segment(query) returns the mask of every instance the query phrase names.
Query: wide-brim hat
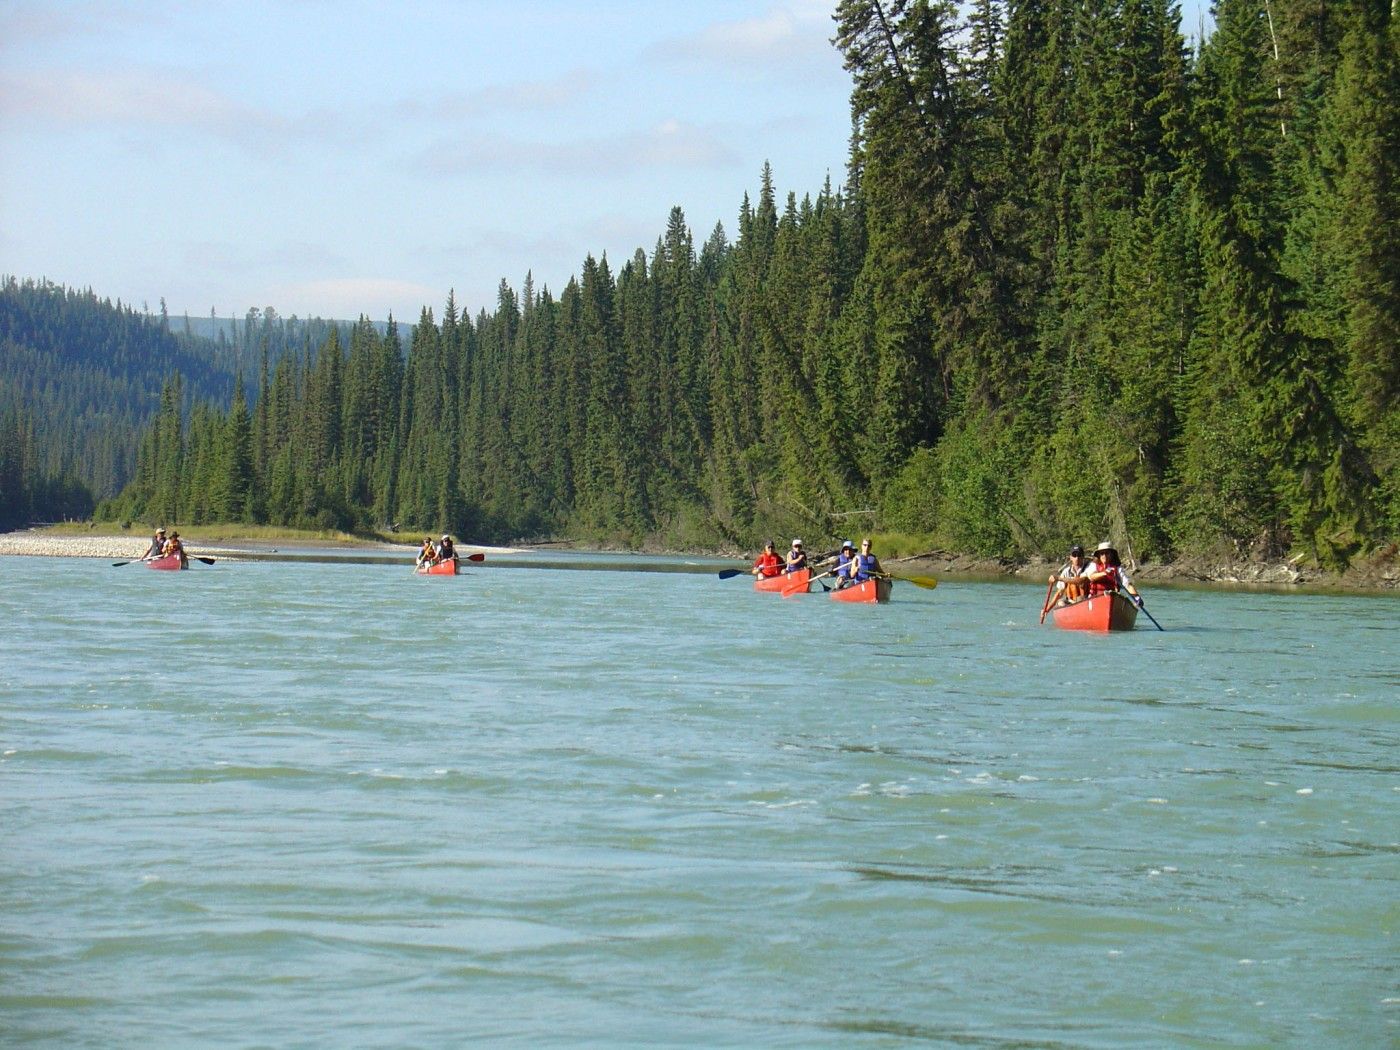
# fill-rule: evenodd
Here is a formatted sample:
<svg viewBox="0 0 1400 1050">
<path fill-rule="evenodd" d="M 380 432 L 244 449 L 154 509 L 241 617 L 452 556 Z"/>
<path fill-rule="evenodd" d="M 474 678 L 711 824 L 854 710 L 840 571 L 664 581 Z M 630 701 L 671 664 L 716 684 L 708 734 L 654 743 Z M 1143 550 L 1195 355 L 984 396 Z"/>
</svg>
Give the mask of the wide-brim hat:
<svg viewBox="0 0 1400 1050">
<path fill-rule="evenodd" d="M 1108 541 L 1104 541 L 1095 548 L 1095 555 L 1107 552 L 1117 556 L 1118 552 L 1112 543 Z"/>
</svg>

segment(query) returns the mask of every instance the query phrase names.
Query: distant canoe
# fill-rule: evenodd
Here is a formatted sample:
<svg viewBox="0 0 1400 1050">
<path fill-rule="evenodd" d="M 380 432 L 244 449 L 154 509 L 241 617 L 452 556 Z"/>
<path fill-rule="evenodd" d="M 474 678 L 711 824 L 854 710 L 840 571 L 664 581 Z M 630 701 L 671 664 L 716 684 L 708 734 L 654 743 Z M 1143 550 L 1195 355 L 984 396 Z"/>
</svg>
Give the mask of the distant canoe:
<svg viewBox="0 0 1400 1050">
<path fill-rule="evenodd" d="M 830 598 L 834 601 L 865 603 L 884 603 L 889 601 L 892 589 L 893 580 L 889 578 L 872 578 L 863 582 L 830 591 Z"/>
<path fill-rule="evenodd" d="M 1049 613 L 1050 622 L 1055 626 L 1062 629 L 1088 631 L 1125 631 L 1134 629 L 1138 609 L 1135 604 L 1124 594 L 1116 592 L 1101 595 L 1053 608 Z"/>
<path fill-rule="evenodd" d="M 784 573 L 771 577 L 760 577 L 755 580 L 754 587 L 755 591 L 780 593 L 805 591 L 810 582 L 810 569 L 803 568 L 792 573 Z"/>
<path fill-rule="evenodd" d="M 430 565 L 421 565 L 416 569 L 416 573 L 422 575 L 456 575 L 458 571 L 458 564 L 456 559 L 449 559 Z"/>
<path fill-rule="evenodd" d="M 181 563 L 181 559 L 180 554 L 176 553 L 144 561 L 147 567 L 154 570 L 179 570 L 185 567 Z"/>
</svg>

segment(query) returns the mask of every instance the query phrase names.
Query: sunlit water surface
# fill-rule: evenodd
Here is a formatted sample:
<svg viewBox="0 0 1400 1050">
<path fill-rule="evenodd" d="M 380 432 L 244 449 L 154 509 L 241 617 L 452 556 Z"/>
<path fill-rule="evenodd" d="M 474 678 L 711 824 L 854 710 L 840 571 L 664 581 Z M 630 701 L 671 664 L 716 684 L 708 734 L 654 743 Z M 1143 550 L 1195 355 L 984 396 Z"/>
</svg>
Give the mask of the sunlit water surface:
<svg viewBox="0 0 1400 1050">
<path fill-rule="evenodd" d="M 478 566 L 465 578 L 417 578 L 397 565 L 225 563 L 176 574 L 86 560 L 0 558 L 0 1043 L 75 1046 L 570 1046 L 1381 1047 L 1400 1042 L 1400 751 L 1400 603 L 1394 598 L 1156 591 L 1135 633 L 1094 637 L 1038 627 L 1039 587 L 947 581 L 933 592 L 903 584 L 882 608 L 753 594 L 745 577 Z"/>
</svg>

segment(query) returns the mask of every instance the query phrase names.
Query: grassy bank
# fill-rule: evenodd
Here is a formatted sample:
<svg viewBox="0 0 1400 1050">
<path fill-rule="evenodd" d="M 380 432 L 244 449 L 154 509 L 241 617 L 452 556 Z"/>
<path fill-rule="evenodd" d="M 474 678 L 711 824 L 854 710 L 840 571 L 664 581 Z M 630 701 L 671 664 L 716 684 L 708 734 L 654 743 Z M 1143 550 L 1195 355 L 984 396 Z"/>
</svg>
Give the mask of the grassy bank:
<svg viewBox="0 0 1400 1050">
<path fill-rule="evenodd" d="M 338 544 L 387 543 L 414 544 L 422 540 L 420 534 L 402 535 L 387 534 L 357 535 L 337 530 L 316 530 L 242 523 L 212 523 L 197 525 L 165 523 L 165 529 L 180 531 L 182 539 L 192 543 L 266 542 Z M 34 529 L 37 533 L 58 536 L 150 536 L 155 526 L 109 522 L 67 522 Z"/>
</svg>

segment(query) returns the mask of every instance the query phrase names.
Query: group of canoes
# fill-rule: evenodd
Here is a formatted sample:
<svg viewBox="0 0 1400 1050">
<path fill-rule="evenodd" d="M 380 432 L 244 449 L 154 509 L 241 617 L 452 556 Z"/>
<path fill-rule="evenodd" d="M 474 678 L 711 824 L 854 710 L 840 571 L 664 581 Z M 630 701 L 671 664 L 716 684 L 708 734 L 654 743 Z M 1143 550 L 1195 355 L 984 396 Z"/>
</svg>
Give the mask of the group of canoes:
<svg viewBox="0 0 1400 1050">
<path fill-rule="evenodd" d="M 1107 631 L 1132 630 L 1139 610 L 1155 622 L 1128 576 L 1112 543 L 1105 541 L 1097 547 L 1091 560 L 1080 545 L 1072 546 L 1068 562 L 1051 578 L 1040 619 L 1043 624 L 1048 616 L 1055 627 L 1074 630 Z M 750 570 L 755 579 L 754 590 L 791 596 L 810 592 L 812 584 L 830 578 L 834 586 L 820 584 L 832 600 L 855 602 L 888 602 L 894 577 L 882 569 L 868 539 L 863 540 L 858 551 L 851 540 L 844 541 L 839 551 L 819 556 L 815 565 L 810 564 L 802 541 L 795 538 L 785 558 L 777 554 L 774 542 L 769 540 Z M 813 568 L 826 570 L 814 575 Z"/>
<path fill-rule="evenodd" d="M 893 578 L 883 570 L 873 550 L 871 540 L 867 538 L 861 541 L 859 552 L 852 540 L 845 540 L 836 552 L 820 556 L 815 565 L 810 564 L 802 539 L 794 539 L 786 557 L 778 556 L 773 540 L 766 543 L 762 554 L 755 560 L 751 573 L 755 577 L 754 590 L 779 593 L 786 597 L 810 592 L 812 583 L 819 583 L 833 601 L 879 603 L 888 602 L 892 591 Z M 829 578 L 833 581 L 831 587 L 822 581 Z M 813 568 L 825 570 L 814 575 Z"/>
<path fill-rule="evenodd" d="M 1067 561 L 1050 579 L 1040 618 L 1064 629 L 1100 631 L 1132 630 L 1140 609 L 1156 624 L 1123 566 L 1114 544 L 1104 541 L 1088 559 L 1081 545 L 1072 545 Z M 884 603 L 890 599 L 894 577 L 882 569 L 869 538 L 863 539 L 858 550 L 852 540 L 845 540 L 837 551 L 818 556 L 815 565 L 811 564 L 802 539 L 794 539 L 785 557 L 778 555 L 773 540 L 768 540 L 761 555 L 753 562 L 754 590 L 790 596 L 809 593 L 816 582 L 835 602 Z M 140 560 L 153 570 L 180 570 L 189 568 L 189 560 L 178 533 L 159 527 Z M 458 575 L 459 556 L 451 536 L 445 533 L 435 545 L 431 537 L 425 538 L 416 558 L 415 571 L 423 575 Z M 482 554 L 468 555 L 466 560 L 481 561 Z M 735 569 L 720 574 L 722 578 L 738 573 Z M 931 586 L 937 582 L 930 578 L 922 585 Z"/>
</svg>

